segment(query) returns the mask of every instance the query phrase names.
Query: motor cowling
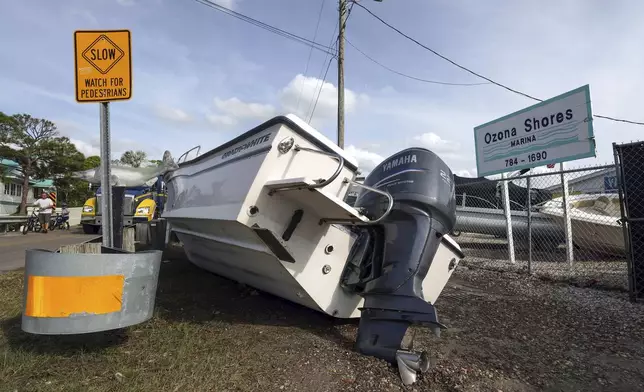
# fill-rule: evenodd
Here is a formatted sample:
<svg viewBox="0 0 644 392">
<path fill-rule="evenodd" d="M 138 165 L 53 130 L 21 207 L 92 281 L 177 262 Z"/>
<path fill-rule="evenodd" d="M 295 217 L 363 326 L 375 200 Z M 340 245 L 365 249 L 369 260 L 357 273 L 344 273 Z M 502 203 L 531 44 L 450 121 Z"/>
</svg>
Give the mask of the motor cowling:
<svg viewBox="0 0 644 392">
<path fill-rule="evenodd" d="M 357 340 L 357 349 L 364 354 L 381 358 L 393 363 L 414 363 L 418 371 L 426 370 L 428 365 L 424 354 L 418 354 L 416 360 L 409 360 L 411 353 L 401 350 L 401 343 L 410 324 L 425 325 L 438 332 L 441 327 L 434 306 L 425 300 L 422 291 L 422 284 L 444 235 L 454 228 L 456 221 L 455 189 L 452 172 L 442 159 L 431 151 L 421 148 L 409 148 L 395 154 L 382 162 L 365 179 L 364 184 L 389 193 L 394 199 L 393 209 L 377 226 L 365 227 L 348 264 L 352 264 L 354 269 L 360 269 L 359 277 L 354 276 L 352 286 L 364 299 Z M 388 206 L 387 197 L 364 188 L 359 192 L 354 206 L 371 218 L 382 216 Z"/>
</svg>

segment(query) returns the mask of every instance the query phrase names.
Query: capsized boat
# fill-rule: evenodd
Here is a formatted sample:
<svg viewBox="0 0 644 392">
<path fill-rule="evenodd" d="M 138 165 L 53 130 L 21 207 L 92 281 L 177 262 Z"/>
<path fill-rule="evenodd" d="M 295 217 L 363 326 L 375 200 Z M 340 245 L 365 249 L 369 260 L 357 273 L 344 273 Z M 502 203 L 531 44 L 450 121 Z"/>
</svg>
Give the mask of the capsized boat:
<svg viewBox="0 0 644 392">
<path fill-rule="evenodd" d="M 621 255 L 625 254 L 625 246 L 623 229 L 619 221 L 621 216 L 619 195 L 615 194 L 603 193 L 601 194 L 589 194 L 571 195 L 567 197 L 573 241 L 578 246 L 592 250 L 597 250 L 607 254 Z M 563 199 L 559 197 L 545 203 L 539 207 L 539 212 L 545 215 L 555 217 L 560 225 L 564 225 Z"/>
<path fill-rule="evenodd" d="M 434 304 L 463 256 L 459 246 L 447 235 L 456 222 L 454 187 L 451 169 L 433 152 L 420 148 L 405 149 L 387 158 L 368 175 L 362 185 L 356 182 L 358 167 L 356 160 L 295 115 L 276 117 L 198 157 L 180 164 L 179 168 L 166 174 L 168 198 L 164 217 L 183 245 L 189 260 L 199 267 L 337 318 L 360 318 L 356 348 L 359 352 L 398 364 L 404 383 L 414 383 L 417 373 L 429 369 L 427 355 L 402 348 L 403 338 L 409 326 L 415 324 L 427 326 L 438 335 L 441 328 Z M 361 189 L 353 207 L 344 202 L 351 184 Z"/>
</svg>

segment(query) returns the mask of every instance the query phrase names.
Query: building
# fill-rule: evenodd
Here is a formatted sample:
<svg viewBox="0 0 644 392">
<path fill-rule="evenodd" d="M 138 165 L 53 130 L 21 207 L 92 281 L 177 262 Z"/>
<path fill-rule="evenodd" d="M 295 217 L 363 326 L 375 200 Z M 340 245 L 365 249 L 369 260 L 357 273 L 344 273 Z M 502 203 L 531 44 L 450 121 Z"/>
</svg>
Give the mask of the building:
<svg viewBox="0 0 644 392">
<path fill-rule="evenodd" d="M 20 204 L 22 198 L 23 192 L 28 192 L 27 204 L 33 203 L 40 195 L 42 191 L 50 192 L 55 190 L 53 180 L 45 180 L 39 181 L 31 180 L 28 190 L 23 189 L 23 178 L 17 170 L 19 164 L 13 161 L 5 159 L 0 159 L 0 215 L 6 215 L 16 213 Z"/>
<path fill-rule="evenodd" d="M 607 169 L 598 170 L 578 177 L 568 179 L 568 189 L 570 194 L 579 194 L 608 193 L 617 193 L 617 181 L 615 168 L 609 168 Z M 561 192 L 561 184 L 556 184 L 545 189 L 555 192 Z"/>
</svg>

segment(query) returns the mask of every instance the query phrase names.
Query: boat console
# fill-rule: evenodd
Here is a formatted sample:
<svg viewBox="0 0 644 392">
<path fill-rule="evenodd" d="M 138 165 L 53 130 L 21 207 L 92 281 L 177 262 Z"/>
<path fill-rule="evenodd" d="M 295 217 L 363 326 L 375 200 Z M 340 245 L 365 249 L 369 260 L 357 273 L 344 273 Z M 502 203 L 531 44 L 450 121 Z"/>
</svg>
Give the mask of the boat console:
<svg viewBox="0 0 644 392">
<path fill-rule="evenodd" d="M 295 115 L 274 118 L 215 149 L 179 164 L 179 168 L 166 174 L 168 198 L 164 215 L 169 227 L 184 245 L 188 259 L 199 267 L 337 318 L 360 318 L 356 349 L 361 352 L 398 364 L 405 384 L 415 381 L 417 372 L 427 370 L 426 355 L 402 350 L 401 343 L 409 324 L 421 324 L 437 332 L 441 328 L 434 306 L 440 294 L 463 255 L 458 245 L 447 235 L 455 224 L 455 196 L 451 170 L 435 153 L 421 148 L 406 149 L 385 160 L 369 174 L 362 184 L 357 182 L 358 166 L 356 160 Z M 353 206 L 345 202 L 350 187 L 361 189 Z"/>
</svg>

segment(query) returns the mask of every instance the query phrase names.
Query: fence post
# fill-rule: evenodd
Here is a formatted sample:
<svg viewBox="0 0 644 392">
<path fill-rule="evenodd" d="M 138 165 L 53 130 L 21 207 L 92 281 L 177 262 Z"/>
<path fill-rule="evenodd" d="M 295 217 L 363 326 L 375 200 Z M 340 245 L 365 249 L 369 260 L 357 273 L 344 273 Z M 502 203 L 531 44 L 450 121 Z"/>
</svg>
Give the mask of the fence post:
<svg viewBox="0 0 644 392">
<path fill-rule="evenodd" d="M 528 240 L 528 273 L 531 274 L 533 273 L 532 266 L 532 259 L 533 255 L 532 250 L 532 222 L 531 199 L 531 177 L 526 177 L 527 197 L 527 228 L 528 232 L 527 236 Z"/>
<path fill-rule="evenodd" d="M 508 242 L 509 259 L 512 264 L 516 263 L 515 262 L 515 253 L 512 227 L 511 210 L 509 194 L 508 181 L 504 179 L 506 178 L 506 174 L 504 173 L 501 175 L 502 181 L 503 204 L 506 221 L 506 230 Z"/>
<path fill-rule="evenodd" d="M 565 229 L 565 233 L 567 256 L 567 260 L 571 267 L 574 259 L 573 250 L 574 252 L 573 246 L 572 235 L 571 220 L 569 211 L 568 196 L 568 182 L 566 178 L 565 178 L 563 161 L 562 163 L 561 161 L 560 166 L 562 189 L 563 214 Z"/>
<path fill-rule="evenodd" d="M 626 252 L 627 274 L 627 279 L 629 296 L 630 302 L 637 302 L 637 296 L 635 290 L 635 277 L 633 269 L 633 264 L 631 242 L 629 232 L 627 225 L 628 220 L 624 197 L 624 189 L 625 189 L 622 166 L 622 158 L 618 151 L 618 145 L 614 142 L 612 143 L 613 149 L 618 193 L 620 204 L 620 220 L 622 228 L 624 243 Z"/>
<path fill-rule="evenodd" d="M 466 207 L 466 195 L 467 197 L 466 193 L 463 193 L 462 196 L 462 207 Z"/>
</svg>

